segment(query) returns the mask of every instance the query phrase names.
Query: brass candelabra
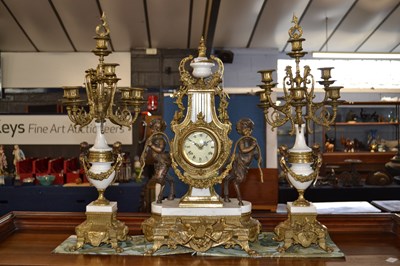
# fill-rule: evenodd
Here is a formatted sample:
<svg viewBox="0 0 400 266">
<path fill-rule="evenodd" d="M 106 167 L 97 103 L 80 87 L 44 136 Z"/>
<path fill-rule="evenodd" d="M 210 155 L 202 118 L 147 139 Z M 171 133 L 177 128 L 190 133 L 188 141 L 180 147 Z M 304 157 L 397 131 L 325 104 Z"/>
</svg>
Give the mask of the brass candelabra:
<svg viewBox="0 0 400 266">
<path fill-rule="evenodd" d="M 315 102 L 315 82 L 309 66 L 305 65 L 301 74 L 300 61 L 307 53 L 303 49 L 302 45 L 305 40 L 302 36 L 303 32 L 302 27 L 299 26 L 297 17 L 293 16 L 293 25 L 288 32 L 290 37 L 288 41 L 291 45 L 291 51 L 287 53 L 291 58 L 295 59 L 295 72 L 290 65 L 285 68 L 286 75 L 283 79 L 283 104 L 277 104 L 272 100 L 271 95 L 275 86 L 272 76 L 274 70 L 260 70 L 262 85 L 258 86 L 264 90 L 260 92 L 260 102 L 259 107 L 263 109 L 266 122 L 274 128 L 282 126 L 289 121 L 291 125 L 290 135 L 296 134 L 295 145 L 289 150 L 285 144 L 279 147 L 281 157 L 279 161 L 286 178 L 291 185 L 297 189 L 299 196 L 296 201 L 288 203 L 288 211 L 289 219 L 275 227 L 276 239 L 285 242 L 279 251 L 284 251 L 293 244 L 300 244 L 304 247 L 308 247 L 311 243 L 315 243 L 328 252 L 332 249 L 326 245 L 327 228 L 316 220 L 316 207 L 304 198 L 304 192 L 318 176 L 320 167 L 322 163 L 322 157 L 319 150 L 319 145 L 315 144 L 312 148 L 308 147 L 305 140 L 306 131 L 312 134 L 311 122 L 328 128 L 336 119 L 338 105 L 343 103 L 340 97 L 341 86 L 331 86 L 335 81 L 330 79 L 332 67 L 318 68 L 321 72 L 321 80 L 317 82 L 324 86 L 325 95 L 321 102 Z"/>
<path fill-rule="evenodd" d="M 115 71 L 118 64 L 114 63 L 105 63 L 103 59 L 111 53 L 108 47 L 110 29 L 109 29 L 104 13 L 101 18 L 102 23 L 96 27 L 96 47 L 92 52 L 100 58 L 97 67 L 86 70 L 85 81 L 87 100 L 81 99 L 79 95 L 80 86 L 64 87 L 64 94 L 62 102 L 66 107 L 69 119 L 77 126 L 83 127 L 89 125 L 94 119 L 96 128 L 96 136 L 93 147 L 89 149 L 88 155 L 84 155 L 80 158 L 87 177 L 90 182 L 98 191 L 98 199 L 87 206 L 86 211 L 87 220 L 76 227 L 77 243 L 72 249 L 80 249 L 87 243 L 97 247 L 102 243 L 110 244 L 118 252 L 122 251 L 117 242 L 126 240 L 129 229 L 125 224 L 116 219 L 117 203 L 108 201 L 104 196 L 104 191 L 114 181 L 115 175 L 122 163 L 122 152 L 113 152 L 112 148 L 108 146 L 104 133 L 104 124 L 108 118 L 112 123 L 130 128 L 136 120 L 141 110 L 141 106 L 144 102 L 144 90 L 137 88 L 117 88 L 118 78 Z M 115 100 L 115 96 L 118 91 L 122 95 L 118 106 Z M 133 108 L 133 115 L 130 108 Z"/>
</svg>

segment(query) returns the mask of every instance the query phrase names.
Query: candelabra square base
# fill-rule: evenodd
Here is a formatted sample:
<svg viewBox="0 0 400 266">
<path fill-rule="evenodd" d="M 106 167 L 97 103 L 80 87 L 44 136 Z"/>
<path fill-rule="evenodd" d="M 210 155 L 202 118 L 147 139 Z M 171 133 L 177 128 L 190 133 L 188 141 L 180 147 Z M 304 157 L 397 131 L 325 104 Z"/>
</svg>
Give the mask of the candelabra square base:
<svg viewBox="0 0 400 266">
<path fill-rule="evenodd" d="M 311 246 L 311 244 L 317 244 L 322 249 L 328 252 L 332 252 L 332 248 L 327 245 L 326 241 L 328 234 L 327 228 L 317 220 L 317 212 L 316 208 L 311 202 L 309 206 L 302 207 L 294 206 L 292 202 L 288 202 L 287 206 L 288 214 L 288 219 L 276 226 L 274 231 L 276 235 L 275 241 L 282 241 L 285 243 L 277 249 L 278 251 L 283 252 L 293 245 L 299 244 L 306 248 Z"/>
<path fill-rule="evenodd" d="M 86 215 L 87 219 L 82 224 L 78 225 L 75 229 L 77 237 L 77 242 L 73 249 L 76 250 L 82 248 L 84 244 L 89 244 L 96 247 L 103 243 L 108 244 L 118 252 L 122 252 L 122 249 L 118 247 L 118 241 L 125 241 L 128 237 L 127 235 L 129 231 L 128 227 L 122 222 L 116 219 L 117 213 L 117 202 L 111 202 L 107 205 L 102 206 L 96 205 L 93 202 L 86 206 Z"/>
<path fill-rule="evenodd" d="M 179 198 L 172 201 L 165 201 L 161 204 L 152 203 L 152 216 L 143 222 L 142 227 L 146 240 L 154 243 L 152 249 L 147 252 L 147 255 L 151 255 L 165 244 L 169 248 L 175 249 L 179 245 L 193 249 L 195 251 L 204 252 L 213 247 L 222 246 L 229 248 L 238 245 L 250 255 L 256 255 L 256 252 L 249 247 L 249 242 L 256 241 L 261 228 L 259 221 L 251 218 L 251 203 L 243 200 L 244 206 L 238 206 L 238 200 L 234 199 L 229 203 L 224 203 L 224 206 L 220 208 L 195 208 L 179 207 Z"/>
</svg>

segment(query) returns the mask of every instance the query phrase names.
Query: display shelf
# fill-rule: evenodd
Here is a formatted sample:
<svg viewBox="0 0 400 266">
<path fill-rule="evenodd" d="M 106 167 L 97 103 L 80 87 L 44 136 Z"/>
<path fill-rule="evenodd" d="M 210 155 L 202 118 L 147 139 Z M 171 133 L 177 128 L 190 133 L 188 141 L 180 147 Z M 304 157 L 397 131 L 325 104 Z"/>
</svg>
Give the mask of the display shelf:
<svg viewBox="0 0 400 266">
<path fill-rule="evenodd" d="M 329 173 L 328 166 L 337 166 L 336 174 L 339 179 L 342 178 L 340 174 L 346 171 L 350 172 L 352 167 L 350 163 L 345 160 L 358 160 L 360 161 L 356 166 L 355 170 L 360 174 L 362 179 L 365 180 L 369 176 L 379 171 L 385 173 L 386 171 L 385 164 L 389 162 L 396 154 L 396 152 L 373 152 L 365 151 L 363 152 L 327 152 L 322 154 L 322 164 L 320 172 L 320 176 L 325 176 Z"/>
<path fill-rule="evenodd" d="M 368 135 L 368 130 L 376 130 L 380 138 L 385 139 L 398 139 L 399 115 L 400 102 L 387 102 L 384 101 L 380 102 L 346 102 L 339 106 L 337 114 L 336 120 L 327 131 L 324 127 L 321 131 L 324 142 L 320 144 L 325 144 L 326 138 L 326 133 L 331 138 L 335 138 L 336 140 L 335 147 L 337 151 L 340 147 L 340 137 L 348 138 L 352 139 L 357 138 L 362 142 L 366 142 Z"/>
<path fill-rule="evenodd" d="M 399 123 L 397 122 L 337 122 L 332 125 L 333 126 L 374 126 L 391 125 L 399 125 Z"/>
<path fill-rule="evenodd" d="M 365 101 L 361 102 L 346 102 L 339 106 L 336 121 L 328 130 L 321 128 L 318 132 L 322 136 L 323 156 L 324 165 L 335 164 L 344 164 L 343 161 L 350 158 L 359 159 L 364 163 L 381 164 L 380 169 L 384 169 L 384 164 L 388 162 L 394 155 L 396 151 L 393 147 L 386 145 L 388 141 L 392 142 L 399 139 L 399 128 L 400 102 L 378 101 L 374 101 L 368 102 Z M 327 145 L 328 142 L 333 144 L 333 153 L 332 150 L 332 145 Z M 370 146 L 371 142 L 376 144 L 376 146 Z M 375 154 L 370 152 L 375 150 Z"/>
<path fill-rule="evenodd" d="M 388 162 L 395 154 L 396 156 L 396 152 L 371 152 L 367 151 L 361 152 L 342 152 L 336 151 L 338 152 L 331 152 L 323 153 L 323 163 L 326 164 L 334 164 L 338 165 L 343 164 L 348 164 L 344 161 L 347 159 L 353 159 L 362 160 L 364 164 L 365 162 L 366 164 L 373 163 L 384 164 Z"/>
<path fill-rule="evenodd" d="M 388 200 L 397 199 L 400 192 L 400 185 L 395 184 L 384 186 L 374 186 L 366 185 L 347 187 L 341 185 L 335 186 L 323 186 L 311 187 L 305 191 L 305 198 L 312 202 L 321 202 L 344 201 L 366 201 L 371 202 L 375 200 Z M 282 185 L 279 187 L 278 202 L 281 203 L 291 202 L 297 199 L 298 195 L 296 190 L 286 185 Z"/>
</svg>

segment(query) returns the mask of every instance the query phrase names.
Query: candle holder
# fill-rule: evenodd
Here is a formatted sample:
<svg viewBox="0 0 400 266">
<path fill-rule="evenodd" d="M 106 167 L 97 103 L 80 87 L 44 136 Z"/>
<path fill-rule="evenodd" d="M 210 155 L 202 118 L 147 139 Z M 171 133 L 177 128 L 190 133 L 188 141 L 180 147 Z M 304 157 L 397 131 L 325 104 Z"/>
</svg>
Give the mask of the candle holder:
<svg viewBox="0 0 400 266">
<path fill-rule="evenodd" d="M 108 49 L 109 35 L 110 31 L 104 13 L 101 18 L 102 23 L 96 27 L 96 47 L 92 52 L 99 57 L 99 63 L 95 69 L 91 68 L 85 71 L 85 85 L 87 100 L 81 99 L 79 93 L 81 86 L 65 87 L 62 102 L 66 107 L 69 119 L 77 126 L 81 128 L 87 126 L 94 120 L 96 128 L 96 137 L 93 145 L 89 150 L 88 155 L 82 155 L 80 159 L 88 179 L 98 192 L 98 199 L 89 204 L 86 208 L 87 221 L 76 227 L 77 243 L 74 249 L 82 248 L 85 243 L 98 246 L 102 243 L 109 243 L 118 252 L 123 251 L 118 246 L 118 241 L 127 240 L 128 227 L 116 219 L 117 203 L 108 201 L 104 196 L 104 192 L 114 180 L 115 176 L 123 161 L 123 154 L 114 154 L 108 145 L 104 133 L 104 126 L 107 119 L 114 124 L 131 128 L 140 113 L 141 107 L 144 103 L 144 90 L 139 88 L 117 88 L 117 83 L 120 79 L 116 76 L 116 67 L 120 64 L 112 63 L 105 63 L 103 59 L 112 52 Z M 119 102 L 114 101 L 117 92 L 121 94 L 121 98 Z"/>
<path fill-rule="evenodd" d="M 307 247 L 313 243 L 317 244 L 326 251 L 332 251 L 326 244 L 325 240 L 328 230 L 316 220 L 316 207 L 304 198 L 304 192 L 318 176 L 320 167 L 322 163 L 322 157 L 319 151 L 319 145 L 315 144 L 312 148 L 308 147 L 305 138 L 306 132 L 312 133 L 311 122 L 322 126 L 327 127 L 335 121 L 337 113 L 337 107 L 344 102 L 340 99 L 340 86 L 331 86 L 335 81 L 330 79 L 332 67 L 320 68 L 322 81 L 317 82 L 324 86 L 325 94 L 322 102 L 314 102 L 315 95 L 314 88 L 314 79 L 309 66 L 304 66 L 302 74 L 300 70 L 300 59 L 308 53 L 303 51 L 302 44 L 305 40 L 302 36 L 303 30 L 298 24 L 297 16 L 293 16 L 293 25 L 289 30 L 290 39 L 288 41 L 292 47 L 291 52 L 286 53 L 295 60 L 295 72 L 290 65 L 285 68 L 286 75 L 283 80 L 283 104 L 279 105 L 272 101 L 271 94 L 276 85 L 273 81 L 272 74 L 274 70 L 260 70 L 262 85 L 258 85 L 262 90 L 259 94 L 260 100 L 259 107 L 263 110 L 266 122 L 274 128 L 282 126 L 289 121 L 291 125 L 290 135 L 296 134 L 295 145 L 290 149 L 284 145 L 279 148 L 280 156 L 280 165 L 289 183 L 297 190 L 299 195 L 296 201 L 288 203 L 288 209 L 289 219 L 275 227 L 276 240 L 285 242 L 279 251 L 284 251 L 292 245 L 297 244 Z"/>
</svg>

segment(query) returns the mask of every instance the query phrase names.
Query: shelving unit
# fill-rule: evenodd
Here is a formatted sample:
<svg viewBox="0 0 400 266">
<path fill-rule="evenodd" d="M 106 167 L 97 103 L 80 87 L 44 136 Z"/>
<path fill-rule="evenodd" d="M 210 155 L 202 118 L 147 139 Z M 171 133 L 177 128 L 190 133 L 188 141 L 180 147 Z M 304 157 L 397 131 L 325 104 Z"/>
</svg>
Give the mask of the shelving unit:
<svg viewBox="0 0 400 266">
<path fill-rule="evenodd" d="M 396 152 L 388 149 L 384 152 L 376 152 L 372 154 L 367 146 L 368 135 L 370 130 L 377 129 L 377 134 L 381 139 L 390 140 L 395 140 L 399 139 L 399 132 L 400 102 L 378 101 L 364 101 L 360 102 L 346 102 L 338 107 L 338 114 L 336 118 L 336 122 L 331 125 L 329 129 L 313 124 L 313 133 L 307 135 L 307 140 L 309 145 L 316 143 L 320 144 L 321 150 L 323 154 L 323 166 L 321 170 L 321 175 L 325 175 L 325 165 L 339 165 L 344 170 L 348 170 L 347 164 L 343 161 L 346 159 L 356 159 L 365 162 L 362 166 L 367 173 L 380 170 L 384 170 L 384 164 L 394 156 Z M 292 148 L 294 141 L 294 136 L 290 136 L 288 133 L 290 129 L 286 124 L 285 126 L 278 128 L 278 146 L 285 144 Z M 355 152 L 344 152 L 344 147 L 341 143 L 341 138 L 358 139 L 360 146 L 355 148 Z M 325 148 L 326 139 L 326 135 L 331 139 L 335 140 L 333 152 L 327 152 Z M 390 112 L 394 116 L 389 119 L 388 116 Z M 349 115 L 353 115 L 353 119 L 349 120 Z"/>
<path fill-rule="evenodd" d="M 359 160 L 361 161 L 357 167 L 361 173 L 363 178 L 372 173 L 379 171 L 385 171 L 385 163 L 389 161 L 396 153 L 396 151 L 384 146 L 372 153 L 368 143 L 369 135 L 375 133 L 377 140 L 395 140 L 399 140 L 399 116 L 400 102 L 389 102 L 382 101 L 378 102 L 347 102 L 339 107 L 338 115 L 336 121 L 328 131 L 323 129 L 321 131 L 323 148 L 327 140 L 326 137 L 335 140 L 333 152 L 327 152 L 324 148 L 323 157 L 323 166 L 321 170 L 321 176 L 325 173 L 325 166 L 330 165 L 340 166 L 342 171 L 348 171 L 350 167 L 345 161 L 347 159 Z M 345 152 L 345 147 L 342 143 L 346 140 L 354 141 L 354 152 Z"/>
<path fill-rule="evenodd" d="M 340 147 L 340 138 L 358 139 L 361 143 L 366 144 L 368 136 L 368 131 L 373 130 L 377 130 L 377 137 L 388 140 L 393 140 L 398 139 L 399 113 L 400 102 L 382 102 L 347 102 L 340 106 L 339 107 L 337 118 L 335 123 L 331 126 L 331 130 L 327 131 L 322 128 L 323 144 L 326 142 L 325 134 L 336 140 L 335 147 L 335 151 L 343 151 L 345 147 Z M 365 146 L 354 149 L 357 151 L 369 151 L 369 149 Z M 381 128 L 385 127 L 383 131 Z"/>
</svg>

